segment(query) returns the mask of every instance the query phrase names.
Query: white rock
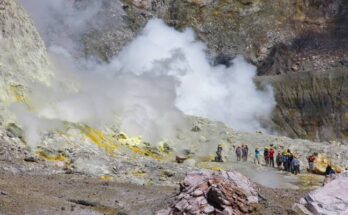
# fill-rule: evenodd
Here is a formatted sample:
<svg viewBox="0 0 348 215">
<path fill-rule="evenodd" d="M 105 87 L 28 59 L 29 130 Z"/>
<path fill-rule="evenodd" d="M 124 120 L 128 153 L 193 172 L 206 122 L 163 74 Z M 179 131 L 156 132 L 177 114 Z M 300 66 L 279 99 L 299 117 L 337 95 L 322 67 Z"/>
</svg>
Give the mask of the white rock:
<svg viewBox="0 0 348 215">
<path fill-rule="evenodd" d="M 305 201 L 301 200 L 302 205 L 305 205 L 308 210 L 315 214 L 328 214 L 333 215 L 348 214 L 348 173 L 347 171 L 337 176 L 337 177 L 333 180 L 328 183 L 323 187 L 309 193 L 304 199 Z"/>
<path fill-rule="evenodd" d="M 314 214 L 310 212 L 304 205 L 300 204 L 295 204 L 292 208 L 292 209 L 296 214 L 301 215 L 312 215 Z"/>
<path fill-rule="evenodd" d="M 215 210 L 213 206 L 209 205 L 204 209 L 203 213 L 204 212 L 206 214 L 210 214 L 214 212 Z"/>
<path fill-rule="evenodd" d="M 196 161 L 193 159 L 188 159 L 184 161 L 184 164 L 188 166 L 194 167 L 196 165 Z"/>
</svg>

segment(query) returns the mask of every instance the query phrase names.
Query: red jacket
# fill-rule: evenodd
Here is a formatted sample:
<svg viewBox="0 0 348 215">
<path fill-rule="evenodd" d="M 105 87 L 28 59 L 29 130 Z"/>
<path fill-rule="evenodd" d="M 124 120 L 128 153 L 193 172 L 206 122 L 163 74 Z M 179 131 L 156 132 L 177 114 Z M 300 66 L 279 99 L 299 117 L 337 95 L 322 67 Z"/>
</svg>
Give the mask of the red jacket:
<svg viewBox="0 0 348 215">
<path fill-rule="evenodd" d="M 274 158 L 274 150 L 272 148 L 269 152 L 269 156 L 270 158 Z"/>
<path fill-rule="evenodd" d="M 314 156 L 310 156 L 306 159 L 308 159 L 308 163 L 309 161 L 310 163 L 315 161 L 315 157 Z"/>
</svg>

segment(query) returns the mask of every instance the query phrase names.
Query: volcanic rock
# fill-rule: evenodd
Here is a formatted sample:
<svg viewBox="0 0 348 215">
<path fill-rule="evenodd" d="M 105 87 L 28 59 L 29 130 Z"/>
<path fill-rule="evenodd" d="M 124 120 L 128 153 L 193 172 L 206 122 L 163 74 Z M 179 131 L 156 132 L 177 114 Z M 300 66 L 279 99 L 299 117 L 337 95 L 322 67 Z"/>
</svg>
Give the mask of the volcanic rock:
<svg viewBox="0 0 348 215">
<path fill-rule="evenodd" d="M 304 205 L 307 210 L 314 214 L 348 214 L 348 171 L 346 171 L 341 174 L 336 176 L 333 180 L 324 185 L 323 187 L 318 189 L 311 192 L 301 200 L 301 204 Z M 293 209 L 297 209 L 302 208 L 295 204 Z M 302 213 L 309 214 L 305 212 L 307 211 L 302 211 Z"/>
<path fill-rule="evenodd" d="M 249 181 L 246 177 L 237 172 L 223 172 L 192 172 L 187 175 L 182 183 L 180 188 L 181 192 L 176 197 L 174 202 L 170 205 L 170 209 L 158 211 L 157 215 L 188 214 L 224 214 L 228 215 L 249 213 L 253 211 L 258 201 L 257 193 L 254 189 L 254 184 Z"/>
</svg>

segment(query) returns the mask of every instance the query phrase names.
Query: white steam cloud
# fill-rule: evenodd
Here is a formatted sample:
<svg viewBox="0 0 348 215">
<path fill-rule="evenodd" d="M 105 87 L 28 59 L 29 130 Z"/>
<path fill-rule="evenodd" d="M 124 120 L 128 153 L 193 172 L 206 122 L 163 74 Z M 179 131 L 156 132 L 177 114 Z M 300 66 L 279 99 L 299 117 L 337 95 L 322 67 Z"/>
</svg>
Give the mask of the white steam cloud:
<svg viewBox="0 0 348 215">
<path fill-rule="evenodd" d="M 102 24 L 97 17 L 98 13 L 102 6 L 102 1 L 96 0 L 81 1 L 81 2 L 74 0 L 20 0 L 23 7 L 27 10 L 37 26 L 42 38 L 44 39 L 48 47 L 55 46 L 63 47 L 65 49 L 69 50 L 70 54 L 77 54 L 76 51 L 79 51 L 81 47 L 76 41 L 80 40 L 81 32 L 86 32 L 90 27 L 96 28 Z"/>
<path fill-rule="evenodd" d="M 141 135 L 151 141 L 157 141 L 161 138 L 170 138 L 177 130 L 186 126 L 184 118 L 184 114 L 206 117 L 212 120 L 222 121 L 233 128 L 246 131 L 263 130 L 262 121 L 268 119 L 275 105 L 275 101 L 270 87 L 262 91 L 257 89 L 253 81 L 257 69 L 248 63 L 241 57 L 234 58 L 230 67 L 219 65 L 215 66 L 211 64 L 206 53 L 207 48 L 204 43 L 196 40 L 194 32 L 190 29 L 180 32 L 166 25 L 161 19 L 151 19 L 136 38 L 123 48 L 119 54 L 108 63 L 101 63 L 91 60 L 73 59 L 80 44 L 76 44 L 75 39 L 70 37 L 63 31 L 63 38 L 57 29 L 61 30 L 68 24 L 69 31 L 74 29 L 73 36 L 81 35 L 88 27 L 87 23 L 97 15 L 97 11 L 100 5 L 96 3 L 91 8 L 77 9 L 70 1 L 64 0 L 29 1 L 23 0 L 24 5 L 34 19 L 47 44 L 51 56 L 58 65 L 56 71 L 58 79 L 57 84 L 49 89 L 33 89 L 33 104 L 40 119 L 66 121 L 80 123 L 85 123 L 92 126 L 103 126 L 114 123 L 117 115 L 121 129 L 132 135 Z M 73 90 L 61 90 L 61 82 L 67 83 Z"/>
<path fill-rule="evenodd" d="M 232 61 L 232 67 L 227 67 L 222 65 L 212 66 L 209 61 L 206 54 L 206 46 L 201 42 L 196 40 L 193 31 L 189 29 L 183 32 L 179 32 L 165 25 L 163 21 L 154 18 L 147 24 L 141 33 L 135 40 L 125 47 L 118 57 L 114 59 L 113 63 L 119 67 L 123 73 L 139 74 L 151 74 L 162 75 L 174 78 L 176 82 L 176 98 L 175 103 L 178 108 L 186 114 L 206 117 L 213 120 L 221 121 L 236 129 L 249 131 L 261 129 L 260 119 L 267 119 L 272 111 L 275 104 L 271 88 L 264 91 L 260 91 L 256 89 L 253 79 L 256 74 L 256 68 L 245 61 L 242 57 L 238 57 Z"/>
</svg>

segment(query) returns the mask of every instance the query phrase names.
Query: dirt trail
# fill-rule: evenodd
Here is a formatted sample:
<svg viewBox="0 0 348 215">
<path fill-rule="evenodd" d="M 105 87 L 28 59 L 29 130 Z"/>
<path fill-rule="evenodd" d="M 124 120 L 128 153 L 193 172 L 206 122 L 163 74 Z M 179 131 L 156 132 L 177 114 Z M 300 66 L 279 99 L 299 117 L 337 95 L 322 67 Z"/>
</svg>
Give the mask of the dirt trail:
<svg viewBox="0 0 348 215">
<path fill-rule="evenodd" d="M 244 162 L 229 161 L 221 163 L 215 162 L 200 162 L 197 166 L 202 168 L 211 169 L 219 169 L 228 171 L 231 170 L 237 171 L 241 173 L 249 178 L 254 182 L 266 187 L 270 188 L 279 189 L 311 189 L 316 188 L 321 186 L 324 180 L 324 177 L 319 175 L 309 174 L 304 170 L 302 170 L 302 173 L 296 176 L 288 172 L 274 168 L 268 167 L 264 165 L 257 165 L 250 161 Z"/>
</svg>

